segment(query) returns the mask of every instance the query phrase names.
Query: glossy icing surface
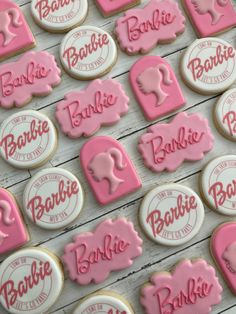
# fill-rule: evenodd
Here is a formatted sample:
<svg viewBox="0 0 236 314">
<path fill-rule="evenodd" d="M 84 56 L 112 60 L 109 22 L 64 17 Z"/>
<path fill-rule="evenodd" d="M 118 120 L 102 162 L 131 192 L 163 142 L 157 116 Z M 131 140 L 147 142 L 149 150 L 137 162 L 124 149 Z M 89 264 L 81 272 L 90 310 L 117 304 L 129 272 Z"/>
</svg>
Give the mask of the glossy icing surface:
<svg viewBox="0 0 236 314">
<path fill-rule="evenodd" d="M 95 0 L 98 7 L 101 11 L 104 16 L 107 17 L 115 14 L 121 11 L 126 10 L 126 8 L 129 8 L 136 5 L 140 3 L 140 0 Z"/>
</svg>

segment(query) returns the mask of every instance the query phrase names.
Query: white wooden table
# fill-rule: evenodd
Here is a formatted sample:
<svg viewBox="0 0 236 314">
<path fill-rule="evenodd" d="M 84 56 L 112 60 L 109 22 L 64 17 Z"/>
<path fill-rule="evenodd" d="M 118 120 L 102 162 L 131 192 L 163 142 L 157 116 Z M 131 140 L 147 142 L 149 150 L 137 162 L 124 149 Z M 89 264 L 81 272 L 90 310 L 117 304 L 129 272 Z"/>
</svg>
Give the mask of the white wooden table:
<svg viewBox="0 0 236 314">
<path fill-rule="evenodd" d="M 63 255 L 63 248 L 72 238 L 75 234 L 92 230 L 100 222 L 107 218 L 122 216 L 132 220 L 144 241 L 143 254 L 140 258 L 136 259 L 132 267 L 123 271 L 115 272 L 102 284 L 82 287 L 74 283 L 66 277 L 64 290 L 57 303 L 50 309 L 49 313 L 71 313 L 79 300 L 85 296 L 102 288 L 116 291 L 128 299 L 133 306 L 136 314 L 144 313 L 139 303 L 139 287 L 148 280 L 151 273 L 155 271 L 168 270 L 183 258 L 189 258 L 202 257 L 214 264 L 209 252 L 209 240 L 213 230 L 219 224 L 231 219 L 217 214 L 205 206 L 206 215 L 204 224 L 199 233 L 192 241 L 182 246 L 175 248 L 162 247 L 148 240 L 140 228 L 138 222 L 138 211 L 141 200 L 145 193 L 157 185 L 170 182 L 178 182 L 190 187 L 198 192 L 198 184 L 199 174 L 204 165 L 210 160 L 218 156 L 235 153 L 235 144 L 222 137 L 215 128 L 212 117 L 212 111 L 218 96 L 203 96 L 195 93 L 185 86 L 180 77 L 179 68 L 180 57 L 186 47 L 196 39 L 195 33 L 187 18 L 186 31 L 174 43 L 167 45 L 158 45 L 150 54 L 164 56 L 174 69 L 187 100 L 187 104 L 184 108 L 188 113 L 201 112 L 208 120 L 215 136 L 215 147 L 202 161 L 193 163 L 185 163 L 174 173 L 155 174 L 144 167 L 141 157 L 137 150 L 137 143 L 139 138 L 151 124 L 145 120 L 129 86 L 128 79 L 128 72 L 131 66 L 140 56 L 131 57 L 119 51 L 118 63 L 108 75 L 123 84 L 130 99 L 130 109 L 128 114 L 122 118 L 118 124 L 112 127 L 102 128 L 96 135 L 108 135 L 120 140 L 128 152 L 134 163 L 143 182 L 143 188 L 135 193 L 107 206 L 99 206 L 93 196 L 81 171 L 79 160 L 80 149 L 86 139 L 71 140 L 65 137 L 59 130 L 59 145 L 56 153 L 45 167 L 61 167 L 73 172 L 80 179 L 86 194 L 85 206 L 81 214 L 71 227 L 60 231 L 46 231 L 35 226 L 26 219 L 31 236 L 30 246 L 40 246 L 48 248 L 59 256 Z M 83 88 L 88 83 L 75 80 L 63 72 L 61 85 L 55 89 L 51 95 L 45 98 L 36 98 L 23 109 L 33 109 L 41 111 L 46 114 L 55 122 L 54 115 L 56 104 L 70 90 Z M 21 7 L 35 36 L 37 43 L 35 50 L 46 50 L 55 55 L 59 64 L 59 45 L 64 35 L 56 35 L 45 32 L 34 23 L 30 14 L 30 0 L 15 0 Z M 0 183 L 2 187 L 7 188 L 15 195 L 21 206 L 22 204 L 22 194 L 28 180 L 38 169 L 31 171 L 21 171 L 13 168 L 0 159 Z M 99 26 L 112 34 L 117 16 L 105 19 L 101 16 L 96 7 L 93 0 L 89 0 L 89 15 L 84 23 Z M 213 308 L 213 313 L 224 313 L 231 314 L 236 313 L 236 298 L 229 290 L 220 274 L 218 274 L 224 290 L 222 303 Z M 235 29 L 221 35 L 222 38 L 236 46 Z M 18 110 L 17 109 L 7 110 L 0 109 L 0 122 Z M 175 114 L 171 114 L 159 121 L 168 122 Z M 0 306 L 0 314 L 6 313 Z M 5 62 L 12 61 L 19 57 L 14 57 Z M 143 4 L 149 1 L 143 0 Z M 1 256 L 1 261 L 5 257 Z"/>
</svg>

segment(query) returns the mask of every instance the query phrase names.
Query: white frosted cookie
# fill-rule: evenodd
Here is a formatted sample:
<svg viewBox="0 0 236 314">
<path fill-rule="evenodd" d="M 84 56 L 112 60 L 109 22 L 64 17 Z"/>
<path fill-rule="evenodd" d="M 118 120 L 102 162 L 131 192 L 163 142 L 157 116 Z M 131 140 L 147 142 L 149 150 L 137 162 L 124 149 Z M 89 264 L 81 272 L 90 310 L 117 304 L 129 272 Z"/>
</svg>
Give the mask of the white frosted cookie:
<svg viewBox="0 0 236 314">
<path fill-rule="evenodd" d="M 219 100 L 215 107 L 214 114 L 215 112 L 215 121 L 217 126 L 219 130 L 222 134 L 223 135 L 230 140 L 235 141 L 236 141 L 236 88 L 229 90 L 222 95 Z"/>
<path fill-rule="evenodd" d="M 141 204 L 139 215 L 140 223 L 142 228 L 148 237 L 155 242 L 163 245 L 172 246 L 176 246 L 181 245 L 191 240 L 199 231 L 202 225 L 204 218 L 204 207 L 198 195 L 191 189 L 178 184 L 168 184 L 159 186 L 150 191 L 144 198 Z"/>
<path fill-rule="evenodd" d="M 50 168 L 39 171 L 28 183 L 25 189 L 23 197 L 24 210 L 30 219 L 38 226 L 47 229 L 55 229 L 62 228 L 74 221 L 80 213 L 84 203 L 84 194 L 80 182 L 73 174 L 66 170 L 59 168 Z"/>
<path fill-rule="evenodd" d="M 64 278 L 61 266 L 57 257 L 45 250 L 37 248 L 28 248 L 16 252 L 3 261 L 0 267 L 0 302 L 2 305 L 9 313 L 18 314 L 26 313 L 31 314 L 41 314 L 46 313 L 51 306 L 55 303 L 61 293 L 64 282 Z"/>
<path fill-rule="evenodd" d="M 200 186 L 202 194 L 209 207 L 218 212 L 225 215 L 236 215 L 236 155 L 227 155 L 215 159 L 210 162 L 203 170 L 201 176 Z"/>
<path fill-rule="evenodd" d="M 111 68 L 115 65 L 117 58 L 117 48 L 114 40 L 108 33 L 101 29 L 93 26 L 86 25 L 74 29 L 67 34 L 62 41 L 60 48 L 60 57 L 62 65 L 68 74 L 75 78 L 83 80 L 90 80 L 104 75 L 111 70 Z"/>
<path fill-rule="evenodd" d="M 43 114 L 33 110 L 26 110 L 15 113 L 2 122 L 0 129 L 0 155 L 8 163 L 17 168 L 28 169 L 40 166 L 48 160 L 54 152 L 57 146 L 57 135 L 55 127 L 49 118 Z"/>
<path fill-rule="evenodd" d="M 53 32 L 66 32 L 71 29 L 83 23 L 87 15 L 88 9 L 88 0 L 31 0 L 31 11 L 34 18 L 37 24 L 44 29 Z"/>
<path fill-rule="evenodd" d="M 181 69 L 182 77 L 191 88 L 195 91 L 204 94 L 213 94 L 225 91 L 233 84 L 236 79 L 236 53 L 234 48 L 232 45 L 225 41 L 216 37 L 217 38 L 204 38 L 196 40 L 188 47 L 182 58 L 181 65 Z"/>
</svg>

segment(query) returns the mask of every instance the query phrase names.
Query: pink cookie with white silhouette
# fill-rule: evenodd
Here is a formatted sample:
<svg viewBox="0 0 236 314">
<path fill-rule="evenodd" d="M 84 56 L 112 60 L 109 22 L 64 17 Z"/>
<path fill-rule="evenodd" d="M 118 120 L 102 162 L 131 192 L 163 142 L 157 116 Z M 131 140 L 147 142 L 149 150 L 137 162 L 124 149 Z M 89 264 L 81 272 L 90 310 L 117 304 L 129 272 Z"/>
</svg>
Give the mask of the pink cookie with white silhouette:
<svg viewBox="0 0 236 314">
<path fill-rule="evenodd" d="M 236 25 L 236 13 L 234 10 L 231 0 L 183 0 L 183 3 L 189 16 L 192 23 L 199 37 L 207 37 L 215 35 L 226 31 L 232 28 Z"/>
<path fill-rule="evenodd" d="M 19 6 L 12 1 L 8 0 L 1 0 L 0 5 L 0 60 L 22 52 L 31 48 L 35 46 L 35 40 L 21 10 L 20 10 Z"/>
<path fill-rule="evenodd" d="M 142 0 L 118 0 L 114 1 L 110 0 L 95 0 L 95 2 L 104 17 L 109 17 L 118 13 L 126 10 L 134 6 L 138 5 L 141 1 Z"/>
<path fill-rule="evenodd" d="M 92 190 L 98 202 L 103 205 L 110 203 L 130 193 L 134 192 L 142 186 L 141 182 L 129 157 L 120 143 L 111 137 L 103 136 L 99 136 L 93 138 L 86 143 L 84 145 L 81 150 L 80 159 L 82 168 Z"/>
<path fill-rule="evenodd" d="M 9 251 L 16 249 L 25 244 L 29 241 L 29 236 L 24 223 L 18 206 L 14 198 L 6 189 L 0 188 L 0 254 L 4 254 Z"/>
<path fill-rule="evenodd" d="M 147 120 L 154 120 L 182 107 L 186 102 L 174 72 L 169 64 L 162 58 L 158 56 L 145 56 L 137 61 L 132 67 L 130 71 L 129 78 L 132 89 L 139 104 Z"/>
<path fill-rule="evenodd" d="M 234 294 L 236 295 L 236 237 L 236 222 L 229 222 L 219 225 L 215 230 L 211 239 L 211 252 L 215 261 L 216 262 L 224 277 L 224 278 Z"/>
</svg>

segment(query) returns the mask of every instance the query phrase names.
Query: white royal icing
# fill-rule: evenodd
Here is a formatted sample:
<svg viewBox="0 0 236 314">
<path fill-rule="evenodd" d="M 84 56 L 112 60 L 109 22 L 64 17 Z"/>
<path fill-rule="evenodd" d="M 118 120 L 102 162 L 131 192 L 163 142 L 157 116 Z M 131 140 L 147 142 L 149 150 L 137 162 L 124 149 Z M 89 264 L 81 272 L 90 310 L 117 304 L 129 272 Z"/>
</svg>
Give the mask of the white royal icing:
<svg viewBox="0 0 236 314">
<path fill-rule="evenodd" d="M 27 313 L 32 314 L 41 314 L 46 312 L 56 301 L 62 291 L 64 280 L 63 274 L 55 257 L 43 250 L 34 248 L 27 248 L 14 253 L 4 260 L 0 267 L 0 302 L 5 309 L 10 313 L 17 314 Z"/>
<path fill-rule="evenodd" d="M 221 157 L 215 159 L 208 164 L 203 171 L 201 177 L 201 189 L 204 197 L 207 202 L 211 208 L 217 211 L 222 214 L 227 215 L 236 215 L 236 155 L 229 155 Z"/>
<path fill-rule="evenodd" d="M 3 122 L 0 128 L 0 154 L 3 159 L 14 167 L 23 169 L 34 168 L 46 162 L 54 152 L 57 144 L 57 135 L 55 127 L 48 117 L 43 114 L 33 110 L 26 110 L 15 113 L 5 120 Z"/>
<path fill-rule="evenodd" d="M 236 79 L 236 53 L 234 47 L 222 39 L 216 38 L 203 38 L 195 41 L 188 47 L 182 59 L 181 68 L 182 75 L 188 85 L 198 92 L 205 94 L 213 94 L 225 91 L 227 89 L 231 86 Z"/>
<path fill-rule="evenodd" d="M 46 229 L 55 229 L 62 228 L 71 223 L 77 218 L 83 206 L 84 200 L 84 194 L 79 180 L 70 172 L 60 168 L 48 168 L 40 171 L 30 180 L 25 189 L 23 199 L 24 205 L 24 209 L 30 219 L 39 226 Z"/>
<path fill-rule="evenodd" d="M 144 198 L 141 205 L 139 214 L 141 226 L 149 238 L 155 242 L 163 245 L 174 246 L 181 245 L 189 241 L 197 234 L 201 227 L 204 219 L 204 207 L 198 195 L 189 188 L 178 184 L 169 184 L 165 185 L 159 186 L 149 192 Z"/>
</svg>

